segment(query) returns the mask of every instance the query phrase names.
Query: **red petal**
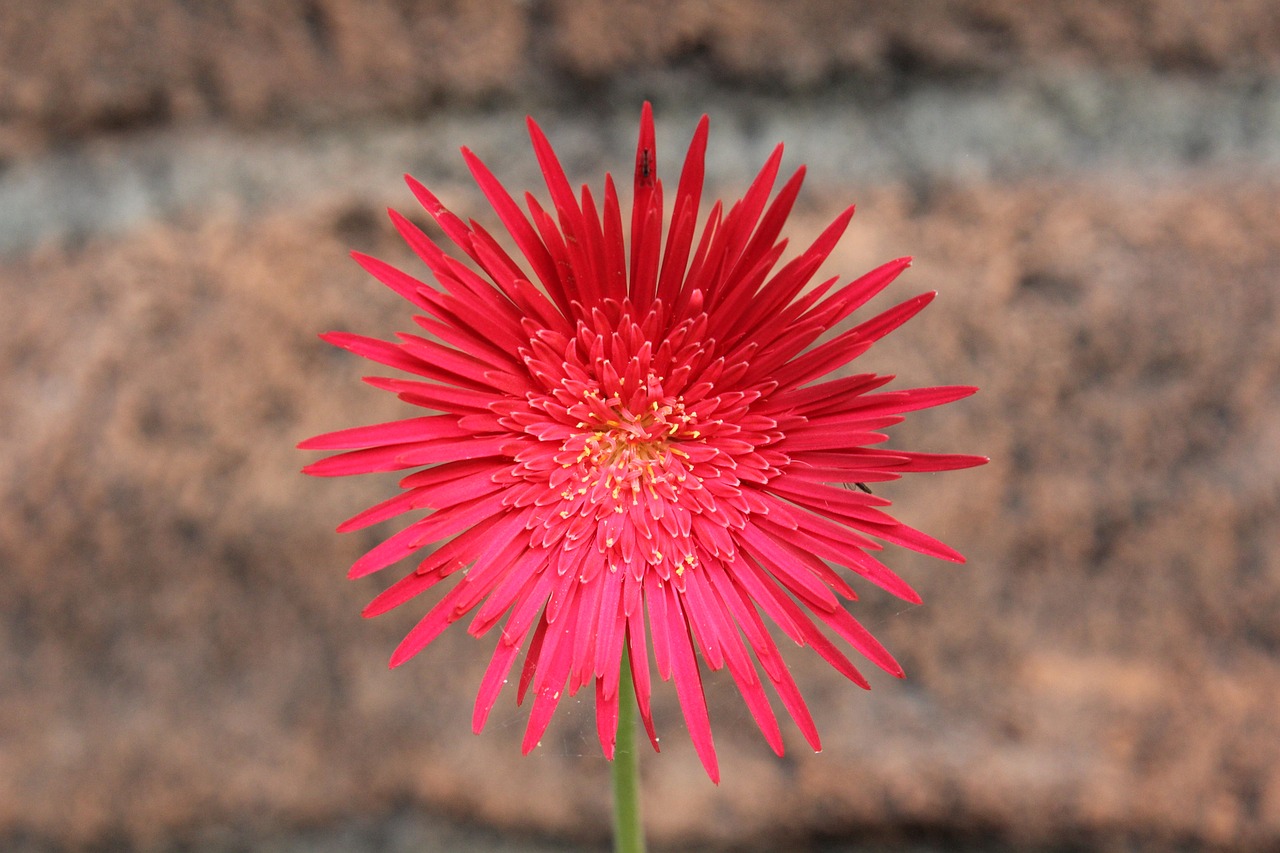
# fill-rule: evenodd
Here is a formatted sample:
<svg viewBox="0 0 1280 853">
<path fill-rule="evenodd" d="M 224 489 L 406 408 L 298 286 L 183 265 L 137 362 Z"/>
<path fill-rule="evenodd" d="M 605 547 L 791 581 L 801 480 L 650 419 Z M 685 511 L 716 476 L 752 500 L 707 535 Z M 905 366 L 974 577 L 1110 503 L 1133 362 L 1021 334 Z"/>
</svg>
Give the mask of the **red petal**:
<svg viewBox="0 0 1280 853">
<path fill-rule="evenodd" d="M 462 148 L 462 154 L 475 180 L 508 231 L 561 311 L 567 313 L 569 309 L 568 300 L 561 285 L 552 260 L 544 245 L 518 206 L 503 186 L 481 161 L 468 148 Z"/>
<path fill-rule="evenodd" d="M 718 785 L 719 771 L 699 669 L 694 653 L 687 623 L 682 610 L 679 596 L 669 583 L 665 588 L 666 607 L 662 610 L 666 625 L 654 623 L 654 636 L 665 630 L 669 643 L 673 673 L 679 702 L 696 751 L 710 779 Z"/>
<path fill-rule="evenodd" d="M 473 714 L 472 727 L 474 733 L 478 734 L 483 730 L 490 712 L 503 685 L 507 683 L 510 670 L 518 654 L 524 639 L 523 635 L 517 643 L 498 642 L 490 663 L 482 679 L 477 695 Z"/>
<path fill-rule="evenodd" d="M 440 438 L 466 436 L 469 432 L 460 427 L 455 416 L 431 416 L 414 418 L 335 431 L 310 438 L 297 445 L 300 450 L 327 450 L 368 447 L 426 441 Z"/>
<path fill-rule="evenodd" d="M 605 758 L 610 761 L 614 760 L 618 726 L 620 697 L 616 689 L 611 693 L 606 692 L 604 685 L 604 679 L 596 679 L 596 715 L 598 736 Z M 631 697 L 627 696 L 623 701 L 631 701 Z"/>
</svg>

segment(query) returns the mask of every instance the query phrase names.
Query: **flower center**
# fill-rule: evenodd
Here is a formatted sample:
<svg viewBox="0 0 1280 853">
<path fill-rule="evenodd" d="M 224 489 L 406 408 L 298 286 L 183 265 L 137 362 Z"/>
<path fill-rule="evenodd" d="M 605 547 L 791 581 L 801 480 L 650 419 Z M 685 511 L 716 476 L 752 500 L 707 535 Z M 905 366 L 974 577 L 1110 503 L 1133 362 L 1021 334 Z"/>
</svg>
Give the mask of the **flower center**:
<svg viewBox="0 0 1280 853">
<path fill-rule="evenodd" d="M 538 390 L 492 408 L 502 425 L 524 437 L 505 477 L 521 486 L 509 492 L 510 505 L 546 508 L 533 513 L 532 530 L 539 547 L 561 547 L 579 561 L 583 581 L 594 571 L 629 569 L 638 580 L 649 570 L 674 583 L 699 565 L 700 554 L 729 560 L 735 548 L 729 529 L 740 527 L 753 506 L 742 481 L 767 482 L 787 458 L 770 447 L 783 436 L 776 419 L 750 412 L 762 391 L 739 384 L 748 364 L 743 360 L 727 362 L 705 336 L 705 315 L 697 315 L 663 330 L 659 303 L 638 318 L 629 304 L 608 303 L 578 324 L 572 335 L 546 328 L 531 333 L 529 344 L 519 352 Z"/>
<path fill-rule="evenodd" d="M 580 440 L 582 447 L 576 458 L 584 487 L 606 493 L 616 503 L 629 496 L 633 502 L 639 501 L 643 492 L 655 499 L 677 500 L 679 486 L 688 478 L 687 466 L 688 454 L 678 445 L 681 436 L 696 437 L 698 431 L 689 429 L 691 419 L 680 400 L 664 403 L 652 399 L 648 408 L 634 414 L 619 406 L 610 407 L 606 416 L 596 407 L 590 407 L 589 418 L 578 425 L 583 431 L 569 441 L 575 445 Z"/>
</svg>

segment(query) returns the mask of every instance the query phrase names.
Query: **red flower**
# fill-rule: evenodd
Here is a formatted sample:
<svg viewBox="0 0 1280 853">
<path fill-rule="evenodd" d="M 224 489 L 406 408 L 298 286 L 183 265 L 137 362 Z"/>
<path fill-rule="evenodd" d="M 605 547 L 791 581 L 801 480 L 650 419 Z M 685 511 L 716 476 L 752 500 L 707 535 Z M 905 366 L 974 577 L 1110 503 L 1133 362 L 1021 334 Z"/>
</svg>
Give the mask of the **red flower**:
<svg viewBox="0 0 1280 853">
<path fill-rule="evenodd" d="M 364 615 L 384 614 L 455 574 L 461 577 L 395 649 L 390 665 L 400 665 L 473 610 L 468 631 L 481 636 L 502 622 L 496 650 L 480 687 L 472 725 L 479 732 L 521 649 L 527 647 L 516 700 L 534 691 L 523 751 L 535 747 L 563 693 L 594 685 L 600 745 L 613 758 L 622 663 L 630 665 L 641 718 L 657 748 L 650 712 L 650 646 L 661 678 L 673 681 L 694 745 L 711 779 L 719 778 L 698 658 L 712 670 L 727 668 L 769 744 L 781 755 L 783 742 L 763 684 L 769 683 L 814 750 L 820 748 L 816 727 L 763 618 L 864 688 L 868 683 L 815 620 L 887 672 L 903 675 L 895 660 L 848 612 L 840 600 L 857 597 L 838 565 L 912 603 L 917 593 L 870 553 L 886 541 L 959 563 L 961 554 L 884 513 L 889 500 L 850 488 L 915 472 L 964 468 L 987 461 L 981 457 L 873 449 L 904 413 L 961 399 L 977 389 L 953 386 L 873 393 L 893 377 L 862 374 L 828 378 L 930 303 L 933 293 L 918 296 L 820 343 L 819 339 L 896 278 L 911 259 L 895 260 L 841 287 L 835 278 L 807 287 L 854 214 L 849 207 L 807 250 L 778 269 L 787 241 L 778 238 L 802 182 L 802 167 L 768 203 L 782 159 L 779 145 L 741 200 L 726 211 L 718 201 L 697 234 L 708 124 L 701 119 L 685 160 L 665 237 L 651 111 L 646 103 L 640 122 L 629 241 L 612 177 L 606 176 L 601 204 L 586 187 L 576 196 L 543 133 L 531 119 L 528 126 L 553 204 L 550 212 L 526 193 L 527 215 L 472 152 L 462 152 L 477 182 L 524 257 L 517 262 L 477 223 L 464 223 L 411 177 L 408 186 L 471 264 L 450 257 L 404 217 L 392 211 L 393 223 L 440 283 L 440 290 L 369 256 L 353 255 L 365 269 L 416 306 L 425 336 L 399 333 L 395 343 L 334 331 L 325 340 L 413 377 L 366 380 L 436 414 L 324 434 L 301 443 L 303 449 L 345 451 L 306 466 L 308 474 L 331 476 L 411 469 L 399 494 L 341 524 L 339 531 L 355 530 L 414 510 L 430 511 L 358 559 L 349 575 L 360 578 L 426 549 L 416 568 L 369 603 Z"/>
</svg>

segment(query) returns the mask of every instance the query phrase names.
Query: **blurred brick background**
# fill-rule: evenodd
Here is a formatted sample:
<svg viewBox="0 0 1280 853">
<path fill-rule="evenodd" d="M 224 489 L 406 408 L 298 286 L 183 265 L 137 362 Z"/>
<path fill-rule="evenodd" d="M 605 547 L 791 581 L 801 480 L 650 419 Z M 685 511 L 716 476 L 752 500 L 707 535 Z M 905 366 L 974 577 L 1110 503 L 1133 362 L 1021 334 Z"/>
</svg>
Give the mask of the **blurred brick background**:
<svg viewBox="0 0 1280 853">
<path fill-rule="evenodd" d="M 414 612 L 363 622 L 357 612 L 380 582 L 346 583 L 345 568 L 375 537 L 332 535 L 334 523 L 385 492 L 386 482 L 315 483 L 298 475 L 300 437 L 404 411 L 356 381 L 363 368 L 314 337 L 332 327 L 383 335 L 407 327 L 407 313 L 345 257 L 351 247 L 409 264 L 380 210 L 413 205 L 398 176 L 410 170 L 465 214 L 486 217 L 455 150 L 470 144 L 514 187 L 536 179 L 522 116 L 537 115 L 578 181 L 627 170 L 640 101 L 654 101 L 664 175 L 703 111 L 712 114 L 710 178 L 725 195 L 739 192 L 777 140 L 812 173 L 792 230 L 802 241 L 851 200 L 860 212 L 830 267 L 848 276 L 903 253 L 918 259 L 893 295 L 939 289 L 937 303 L 866 358 L 907 385 L 974 381 L 981 395 L 902 425 L 895 442 L 991 455 L 989 467 L 886 486 L 903 516 L 968 554 L 964 568 L 889 554 L 927 601 L 913 609 L 870 591 L 855 611 L 901 658 L 910 677 L 858 692 L 806 653 L 790 656 L 825 738 L 817 757 L 791 732 L 786 759 L 771 756 L 725 678 L 707 682 L 726 781 L 715 789 L 701 776 L 668 685 L 656 708 L 665 751 L 644 759 L 649 830 L 665 849 L 853 850 L 872 842 L 894 849 L 1275 849 L 1280 843 L 1280 35 L 1280 5 L 1270 0 L 731 2 L 231 0 L 208 4 L 151 0 L 53 0 L 0 6 L 0 849 L 19 850 L 593 850 L 607 836 L 608 804 L 589 703 L 565 706 L 538 752 L 518 757 L 523 718 L 504 694 L 483 737 L 469 734 L 470 704 L 489 649 L 458 631 L 394 674 L 382 665 Z"/>
</svg>

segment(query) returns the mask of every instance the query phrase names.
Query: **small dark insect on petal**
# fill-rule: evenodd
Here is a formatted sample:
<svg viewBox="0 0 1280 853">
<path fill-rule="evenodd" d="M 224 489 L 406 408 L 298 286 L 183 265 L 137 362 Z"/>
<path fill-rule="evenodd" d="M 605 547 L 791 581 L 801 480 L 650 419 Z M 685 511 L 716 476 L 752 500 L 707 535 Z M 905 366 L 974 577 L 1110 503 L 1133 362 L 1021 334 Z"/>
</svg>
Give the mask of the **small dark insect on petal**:
<svg viewBox="0 0 1280 853">
<path fill-rule="evenodd" d="M 648 147 L 641 150 L 641 157 L 638 166 L 639 177 L 644 184 L 649 184 L 652 180 L 653 175 L 652 170 L 652 156 Z"/>
<path fill-rule="evenodd" d="M 867 484 L 860 482 L 852 484 L 859 489 L 868 494 L 872 494 L 872 491 Z M 852 491 L 848 483 L 843 484 L 846 489 Z"/>
</svg>

